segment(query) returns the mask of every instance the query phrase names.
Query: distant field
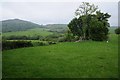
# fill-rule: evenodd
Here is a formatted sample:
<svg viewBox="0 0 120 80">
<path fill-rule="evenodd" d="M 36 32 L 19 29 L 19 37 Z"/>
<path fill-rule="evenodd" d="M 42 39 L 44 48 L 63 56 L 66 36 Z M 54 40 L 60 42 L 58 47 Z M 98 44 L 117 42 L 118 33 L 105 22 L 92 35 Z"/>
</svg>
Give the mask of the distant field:
<svg viewBox="0 0 120 80">
<path fill-rule="evenodd" d="M 59 43 L 54 45 L 46 46 L 42 46 L 26 48 L 22 48 L 18 49 L 3 51 L 3 74 L 3 78 L 62 78 L 60 77 L 65 78 L 117 78 L 118 76 L 118 36 L 115 34 L 110 34 L 109 36 L 110 38 L 109 43 L 105 42 L 88 41 L 78 42 L 69 42 Z"/>
<path fill-rule="evenodd" d="M 46 28 L 50 30 L 51 31 L 57 32 L 55 31 L 59 32 L 62 32 L 67 30 L 68 28 L 67 29 L 67 24 L 48 24 L 50 25 L 46 25 Z"/>
<path fill-rule="evenodd" d="M 109 27 L 109 33 L 115 33 L 115 29 L 118 27 Z"/>
<path fill-rule="evenodd" d="M 3 33 L 3 36 L 10 36 L 14 35 L 19 36 L 34 36 L 38 35 L 43 36 L 47 36 L 53 34 L 52 32 L 48 32 L 47 29 L 43 28 L 36 28 L 34 29 L 30 29 L 26 31 L 22 31 L 12 32 Z"/>
<path fill-rule="evenodd" d="M 67 30 L 67 26 L 66 28 L 67 25 L 62 25 L 58 24 L 60 25 L 56 24 L 57 25 L 53 24 L 55 25 L 47 25 L 47 27 L 43 28 L 38 28 L 30 29 L 26 31 L 22 31 L 12 32 L 3 33 L 2 35 L 4 36 L 8 36 L 6 37 L 14 35 L 19 36 L 36 36 L 34 35 L 47 36 L 53 34 L 53 32 L 59 32 L 66 31 Z M 117 28 L 115 27 L 110 27 L 109 30 L 110 33 L 116 33 L 113 31 Z"/>
</svg>

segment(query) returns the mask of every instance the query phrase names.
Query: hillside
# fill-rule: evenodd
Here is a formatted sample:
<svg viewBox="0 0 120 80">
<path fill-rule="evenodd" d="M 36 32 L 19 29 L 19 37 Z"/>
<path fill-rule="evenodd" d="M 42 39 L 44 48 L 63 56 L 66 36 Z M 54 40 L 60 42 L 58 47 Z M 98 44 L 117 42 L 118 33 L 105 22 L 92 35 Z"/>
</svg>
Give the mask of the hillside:
<svg viewBox="0 0 120 80">
<path fill-rule="evenodd" d="M 49 29 L 50 32 L 56 32 L 61 33 L 67 31 L 67 24 L 49 24 L 45 26 L 47 27 L 45 28 Z"/>
<path fill-rule="evenodd" d="M 53 33 L 62 33 L 66 32 L 67 28 L 67 24 L 54 24 L 40 25 L 36 24 L 32 22 L 22 20 L 18 19 L 11 19 L 2 21 L 1 20 L 2 24 L 2 28 L 3 36 L 14 36 L 12 35 L 21 36 L 32 36 L 36 35 L 45 36 L 51 35 Z"/>
<path fill-rule="evenodd" d="M 2 21 L 2 30 L 3 34 L 5 32 L 11 32 L 20 31 L 24 31 L 30 29 L 41 27 L 42 27 L 42 26 L 31 22 L 18 19 L 8 19 L 10 20 L 6 20 Z"/>
</svg>

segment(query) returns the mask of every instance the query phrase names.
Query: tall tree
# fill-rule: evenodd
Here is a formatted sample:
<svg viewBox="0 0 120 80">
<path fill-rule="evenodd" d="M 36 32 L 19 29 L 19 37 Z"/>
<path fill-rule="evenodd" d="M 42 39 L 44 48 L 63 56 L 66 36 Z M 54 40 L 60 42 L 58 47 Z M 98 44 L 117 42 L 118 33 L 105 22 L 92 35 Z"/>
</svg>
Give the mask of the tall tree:
<svg viewBox="0 0 120 80">
<path fill-rule="evenodd" d="M 110 26 L 108 22 L 108 18 L 110 18 L 110 15 L 107 13 L 102 13 L 101 11 L 97 11 L 98 7 L 93 4 L 90 4 L 86 2 L 83 2 L 82 5 L 81 4 L 77 10 L 76 9 L 75 15 L 76 13 L 76 18 L 73 19 L 68 25 L 69 28 L 73 34 L 78 36 L 82 38 L 83 39 L 87 39 L 98 40 L 96 41 L 101 40 L 99 41 L 105 40 L 107 39 L 108 29 L 109 25 Z"/>
<path fill-rule="evenodd" d="M 98 6 L 96 6 L 93 4 L 91 4 L 87 2 L 82 2 L 82 3 L 77 9 L 75 12 L 75 15 L 78 16 L 87 15 L 95 13 L 98 8 Z"/>
<path fill-rule="evenodd" d="M 82 16 L 83 21 L 83 25 L 84 37 L 85 39 L 89 39 L 89 32 L 90 34 L 89 29 L 90 25 L 89 27 L 91 16 L 89 16 L 93 14 L 97 11 L 98 7 L 98 6 L 93 5 L 95 4 L 91 4 L 87 2 L 82 2 L 82 3 L 77 9 L 75 12 L 76 17 L 78 17 Z"/>
</svg>

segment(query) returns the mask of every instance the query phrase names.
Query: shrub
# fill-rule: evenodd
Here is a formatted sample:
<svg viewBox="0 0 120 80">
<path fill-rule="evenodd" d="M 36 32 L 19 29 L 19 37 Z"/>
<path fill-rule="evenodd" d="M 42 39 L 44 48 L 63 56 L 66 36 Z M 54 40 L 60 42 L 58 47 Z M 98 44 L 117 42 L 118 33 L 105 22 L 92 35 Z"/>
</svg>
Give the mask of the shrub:
<svg viewBox="0 0 120 80">
<path fill-rule="evenodd" d="M 54 44 L 56 44 L 56 42 L 49 41 L 49 43 L 48 41 L 49 45 Z"/>
<path fill-rule="evenodd" d="M 43 42 L 33 42 L 33 45 L 36 46 L 42 46 L 49 45 L 47 43 Z"/>
<path fill-rule="evenodd" d="M 120 28 L 119 26 L 116 30 L 115 28 L 115 33 L 118 34 L 120 34 Z"/>
<path fill-rule="evenodd" d="M 33 46 L 31 42 L 29 41 L 2 41 L 2 50 L 7 50 L 12 49 L 25 47 L 29 47 Z"/>
<path fill-rule="evenodd" d="M 44 37 L 36 35 L 37 36 L 17 36 L 13 35 L 8 37 L 4 36 L 2 37 L 3 39 L 10 40 L 42 40 Z"/>
<path fill-rule="evenodd" d="M 99 21 L 95 21 L 93 20 L 91 24 L 92 27 L 90 27 L 90 38 L 95 41 L 103 41 L 108 39 L 108 35 L 107 37 L 108 31 L 109 31 L 107 27 L 106 26 L 105 27 L 103 23 Z"/>
<path fill-rule="evenodd" d="M 44 39 L 46 41 L 50 41 L 57 42 L 59 40 L 57 39 L 63 36 L 63 35 L 57 33 L 55 34 L 54 32 L 54 34 L 46 36 Z"/>
<path fill-rule="evenodd" d="M 67 41 L 66 37 L 60 37 L 58 40 L 58 42 L 66 42 Z"/>
</svg>

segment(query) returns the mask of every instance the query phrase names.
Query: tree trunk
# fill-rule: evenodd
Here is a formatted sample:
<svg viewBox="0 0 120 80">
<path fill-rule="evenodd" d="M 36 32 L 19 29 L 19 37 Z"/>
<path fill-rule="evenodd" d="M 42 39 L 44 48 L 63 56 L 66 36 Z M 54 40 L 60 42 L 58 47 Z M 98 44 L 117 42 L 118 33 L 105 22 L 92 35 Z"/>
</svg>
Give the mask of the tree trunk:
<svg viewBox="0 0 120 80">
<path fill-rule="evenodd" d="M 84 33 L 83 38 L 85 41 L 86 35 L 86 34 Z"/>
</svg>

